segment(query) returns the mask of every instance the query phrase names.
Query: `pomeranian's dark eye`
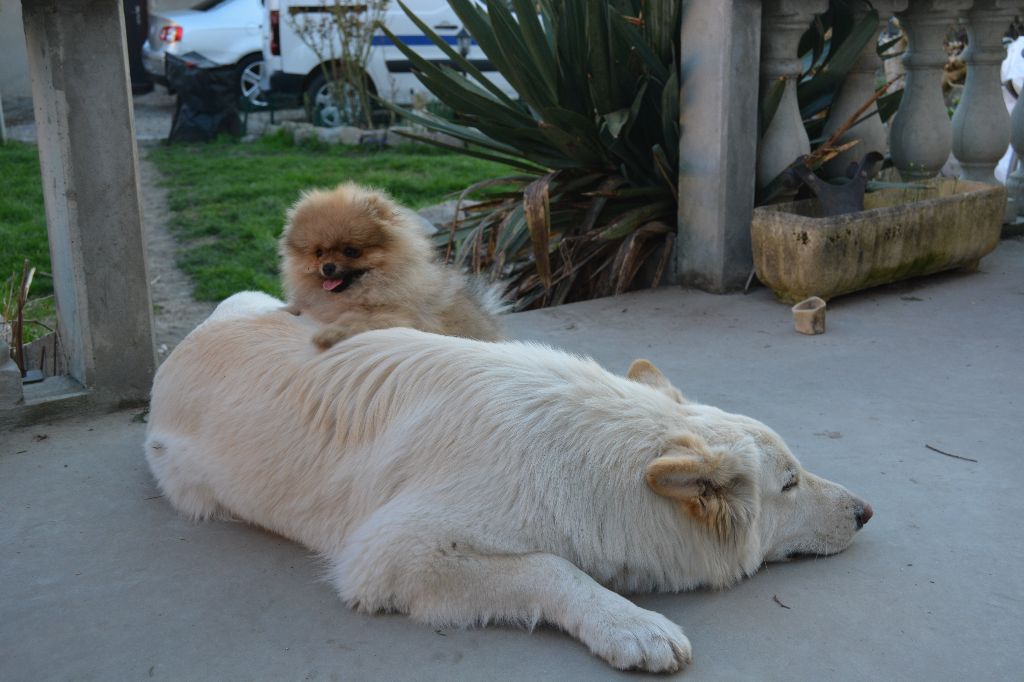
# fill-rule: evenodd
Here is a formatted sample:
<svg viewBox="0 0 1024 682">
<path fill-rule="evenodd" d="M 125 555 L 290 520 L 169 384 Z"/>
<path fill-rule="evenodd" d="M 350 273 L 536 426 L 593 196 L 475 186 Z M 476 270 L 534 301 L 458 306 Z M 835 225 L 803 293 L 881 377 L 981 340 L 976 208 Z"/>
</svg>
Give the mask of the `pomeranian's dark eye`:
<svg viewBox="0 0 1024 682">
<path fill-rule="evenodd" d="M 348 246 L 350 247 L 345 247 L 342 251 L 343 255 L 349 258 L 358 258 L 361 254 L 361 250 L 355 247 Z"/>
<path fill-rule="evenodd" d="M 315 251 L 315 256 L 318 258 L 323 257 L 324 253 L 323 249 L 317 248 Z"/>
</svg>

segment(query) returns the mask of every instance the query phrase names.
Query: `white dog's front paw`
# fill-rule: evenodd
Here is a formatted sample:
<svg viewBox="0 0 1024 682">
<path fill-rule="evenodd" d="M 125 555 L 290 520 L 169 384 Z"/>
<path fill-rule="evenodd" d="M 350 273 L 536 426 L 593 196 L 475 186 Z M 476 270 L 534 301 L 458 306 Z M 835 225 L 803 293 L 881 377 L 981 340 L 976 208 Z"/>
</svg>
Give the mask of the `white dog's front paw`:
<svg viewBox="0 0 1024 682">
<path fill-rule="evenodd" d="M 692 646 L 679 626 L 657 613 L 634 607 L 635 611 L 620 611 L 591 623 L 585 623 L 581 629 L 580 636 L 594 654 L 601 657 L 618 669 L 636 669 L 652 672 L 675 672 L 692 661 Z"/>
</svg>

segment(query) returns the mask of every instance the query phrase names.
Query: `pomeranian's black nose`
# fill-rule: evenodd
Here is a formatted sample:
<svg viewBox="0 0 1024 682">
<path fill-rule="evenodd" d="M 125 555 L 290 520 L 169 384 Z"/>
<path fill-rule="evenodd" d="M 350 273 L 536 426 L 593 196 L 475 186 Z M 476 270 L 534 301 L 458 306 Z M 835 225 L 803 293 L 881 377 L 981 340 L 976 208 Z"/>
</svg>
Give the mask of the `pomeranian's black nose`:
<svg viewBox="0 0 1024 682">
<path fill-rule="evenodd" d="M 330 277 L 336 272 L 337 268 L 336 264 L 330 263 L 324 263 L 321 267 L 322 272 L 324 276 Z"/>
</svg>

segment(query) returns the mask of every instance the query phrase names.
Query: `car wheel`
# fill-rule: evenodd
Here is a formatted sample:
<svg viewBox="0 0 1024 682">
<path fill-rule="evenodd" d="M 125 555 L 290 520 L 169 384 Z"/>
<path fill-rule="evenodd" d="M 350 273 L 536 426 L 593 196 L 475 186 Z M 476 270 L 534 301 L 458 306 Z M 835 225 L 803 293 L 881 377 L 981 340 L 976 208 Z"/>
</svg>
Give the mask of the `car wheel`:
<svg viewBox="0 0 1024 682">
<path fill-rule="evenodd" d="M 260 84 L 264 62 L 261 54 L 253 54 L 242 59 L 239 63 L 237 69 L 240 94 L 256 106 L 266 106 L 267 102 L 263 99 Z"/>
<path fill-rule="evenodd" d="M 315 125 L 327 127 L 335 127 L 346 125 L 366 127 L 366 120 L 360 100 L 354 88 L 346 84 L 340 96 L 336 96 L 334 83 L 329 83 L 322 72 L 318 72 L 310 80 L 305 93 L 306 110 L 310 121 Z M 373 95 L 376 91 L 372 82 L 368 82 L 369 92 Z"/>
<path fill-rule="evenodd" d="M 333 89 L 327 81 L 323 73 L 318 71 L 310 80 L 306 89 L 304 97 L 305 106 L 309 120 L 315 125 L 329 127 L 341 126 L 341 115 L 332 93 Z"/>
</svg>

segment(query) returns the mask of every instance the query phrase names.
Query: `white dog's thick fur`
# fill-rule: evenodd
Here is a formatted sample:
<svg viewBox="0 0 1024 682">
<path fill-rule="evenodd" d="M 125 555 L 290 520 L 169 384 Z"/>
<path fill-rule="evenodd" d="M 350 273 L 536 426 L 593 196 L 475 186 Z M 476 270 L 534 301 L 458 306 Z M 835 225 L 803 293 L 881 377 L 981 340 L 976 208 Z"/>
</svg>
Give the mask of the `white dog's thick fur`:
<svg viewBox="0 0 1024 682">
<path fill-rule="evenodd" d="M 161 488 L 174 506 L 192 518 L 233 517 L 250 521 L 307 545 L 328 559 L 330 576 L 344 601 L 365 611 L 400 611 L 436 625 L 549 622 L 570 633 L 615 667 L 671 672 L 691 660 L 691 646 L 679 627 L 659 614 L 638 607 L 612 590 L 632 592 L 729 585 L 767 561 L 801 553 L 831 554 L 846 548 L 871 509 L 843 488 L 803 471 L 777 434 L 755 420 L 686 401 L 649 362 L 637 361 L 626 378 L 610 374 L 592 361 L 535 344 L 480 342 L 398 328 L 366 332 L 321 353 L 310 343 L 310 323 L 276 309 L 282 303 L 264 295 L 241 294 L 231 298 L 176 348 L 159 370 L 153 392 L 145 454 Z"/>
</svg>

